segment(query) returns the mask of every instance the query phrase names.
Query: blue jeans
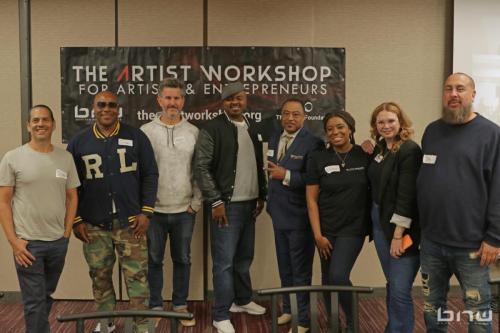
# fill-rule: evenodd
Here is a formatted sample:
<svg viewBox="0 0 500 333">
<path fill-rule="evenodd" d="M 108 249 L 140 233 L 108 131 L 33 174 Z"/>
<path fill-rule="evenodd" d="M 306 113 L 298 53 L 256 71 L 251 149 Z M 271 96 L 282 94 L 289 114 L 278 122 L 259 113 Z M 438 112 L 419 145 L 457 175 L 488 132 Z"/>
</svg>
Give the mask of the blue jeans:
<svg viewBox="0 0 500 333">
<path fill-rule="evenodd" d="M 364 243 L 364 237 L 348 236 L 342 236 L 336 237 L 326 236 L 332 245 L 333 251 L 328 259 L 321 258 L 321 263 L 322 285 L 338 285 L 353 286 L 350 278 L 350 274 Z M 352 322 L 352 294 L 349 292 L 341 292 L 339 295 L 339 301 L 346 316 L 348 327 Z M 329 315 L 331 312 L 331 297 L 329 292 L 324 294 L 326 308 Z"/>
<path fill-rule="evenodd" d="M 181 213 L 167 214 L 155 213 L 148 228 L 148 275 L 150 291 L 150 300 L 149 304 L 150 308 L 154 308 L 163 307 L 162 291 L 163 287 L 163 262 L 166 243 L 170 235 L 170 251 L 173 264 L 173 283 L 172 302 L 174 309 L 186 308 L 189 288 L 191 262 L 190 247 L 195 220 L 195 215 L 185 212 Z"/>
<path fill-rule="evenodd" d="M 253 216 L 253 212 L 256 206 L 256 200 L 239 202 L 230 202 L 225 205 L 227 219 L 229 224 L 223 227 L 219 227 L 216 222 L 211 221 L 211 247 L 213 267 L 214 304 L 212 310 L 213 320 L 220 321 L 229 319 L 229 308 L 233 302 L 238 305 L 248 304 L 251 300 L 252 294 L 252 288 L 249 270 L 254 256 L 255 228 L 255 219 Z"/>
<path fill-rule="evenodd" d="M 46 333 L 50 332 L 50 328 L 48 318 L 53 302 L 51 295 L 55 290 L 64 266 L 69 241 L 66 237 L 53 241 L 43 241 L 33 240 L 28 242 L 27 246 L 27 250 L 31 252 L 36 259 L 30 267 L 24 267 L 16 263 L 16 269 L 22 295 L 26 328 L 26 333 Z"/>
<path fill-rule="evenodd" d="M 310 229 L 286 230 L 281 230 L 275 229 L 274 232 L 279 272 L 282 287 L 301 286 L 311 285 L 312 271 L 312 267 L 315 249 L 315 245 L 314 238 Z M 310 299 L 308 293 L 299 293 L 297 296 L 299 315 L 298 321 L 300 326 L 309 327 L 309 309 Z M 283 297 L 283 313 L 291 313 L 290 297 L 287 293 Z"/>
<path fill-rule="evenodd" d="M 450 277 L 455 274 L 463 291 L 465 308 L 474 314 L 473 318 L 469 318 L 469 326 L 468 331 L 472 333 L 492 332 L 492 313 L 490 309 L 491 291 L 488 283 L 489 275 L 489 268 L 480 266 L 480 258 L 472 254 L 478 250 L 452 247 L 439 244 L 422 237 L 421 244 L 422 278 L 424 298 L 424 318 L 428 332 L 447 332 L 447 321 L 456 320 L 458 316 L 466 317 L 464 313 L 448 313 L 446 305 Z"/>
<path fill-rule="evenodd" d="M 388 315 L 388 322 L 386 326 L 385 332 L 390 333 L 400 333 L 413 332 L 414 324 L 414 310 L 412 296 L 412 287 L 420 265 L 420 259 L 418 255 L 407 256 L 403 256 L 398 259 L 393 258 L 390 254 L 390 245 L 381 226 L 379 216 L 379 207 L 374 203 L 371 211 L 373 226 L 373 237 L 376 249 L 386 280 L 386 304 Z"/>
</svg>

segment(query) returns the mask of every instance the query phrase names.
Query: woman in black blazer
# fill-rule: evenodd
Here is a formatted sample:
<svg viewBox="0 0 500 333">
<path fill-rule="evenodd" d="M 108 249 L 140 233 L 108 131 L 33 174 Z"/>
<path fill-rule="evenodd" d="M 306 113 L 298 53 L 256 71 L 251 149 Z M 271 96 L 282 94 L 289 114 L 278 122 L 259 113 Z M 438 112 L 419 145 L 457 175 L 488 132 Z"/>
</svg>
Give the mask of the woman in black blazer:
<svg viewBox="0 0 500 333">
<path fill-rule="evenodd" d="M 412 286 L 420 265 L 418 248 L 420 239 L 420 233 L 417 214 L 416 191 L 416 179 L 422 158 L 421 148 L 410 138 L 413 132 L 410 121 L 398 104 L 391 102 L 380 104 L 373 112 L 371 119 L 371 134 L 376 144 L 368 170 L 372 193 L 372 208 L 373 236 L 377 252 L 386 280 L 388 321 L 385 332 L 403 333 L 413 332 L 414 322 L 413 304 L 411 294 Z"/>
</svg>

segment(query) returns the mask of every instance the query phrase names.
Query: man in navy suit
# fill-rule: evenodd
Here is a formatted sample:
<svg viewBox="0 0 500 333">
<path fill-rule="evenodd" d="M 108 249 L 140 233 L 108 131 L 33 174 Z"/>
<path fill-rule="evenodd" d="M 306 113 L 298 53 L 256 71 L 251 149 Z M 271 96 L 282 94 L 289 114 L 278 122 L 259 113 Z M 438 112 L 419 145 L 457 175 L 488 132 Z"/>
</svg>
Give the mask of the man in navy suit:
<svg viewBox="0 0 500 333">
<path fill-rule="evenodd" d="M 315 245 L 308 218 L 305 194 L 305 179 L 307 158 L 309 153 L 322 147 L 322 141 L 311 133 L 304 126 L 305 117 L 304 104 L 300 99 L 288 99 L 282 104 L 281 113 L 281 124 L 284 130 L 273 135 L 269 141 L 268 154 L 268 172 L 269 178 L 267 210 L 272 218 L 275 236 L 275 241 L 279 271 L 282 287 L 310 285 Z M 305 294 L 298 294 L 299 316 L 298 320 L 300 333 L 309 331 L 309 296 Z M 291 319 L 290 299 L 286 295 L 283 299 L 283 313 L 278 319 L 278 324 L 287 324 Z"/>
</svg>

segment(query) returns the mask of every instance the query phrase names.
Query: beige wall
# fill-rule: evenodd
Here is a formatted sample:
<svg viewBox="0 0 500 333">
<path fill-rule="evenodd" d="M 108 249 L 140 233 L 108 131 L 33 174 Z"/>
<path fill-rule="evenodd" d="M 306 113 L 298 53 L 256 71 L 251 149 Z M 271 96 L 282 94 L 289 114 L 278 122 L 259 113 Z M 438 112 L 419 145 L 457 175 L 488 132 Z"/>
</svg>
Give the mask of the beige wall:
<svg viewBox="0 0 500 333">
<path fill-rule="evenodd" d="M 293 46 L 344 47 L 346 51 L 346 94 L 347 108 L 358 120 L 357 135 L 358 140 L 368 136 L 368 121 L 371 110 L 382 101 L 390 100 L 399 101 L 415 122 L 416 138 L 419 142 L 425 125 L 440 114 L 440 91 L 444 76 L 450 70 L 452 1 L 423 0 L 418 2 L 391 0 L 319 0 L 307 2 L 298 0 L 281 1 L 211 0 L 208 9 L 208 46 Z M 45 103 L 55 107 L 56 118 L 60 123 L 60 46 L 114 46 L 113 0 L 54 0 L 50 1 L 32 0 L 33 96 L 34 103 Z M 203 0 L 168 1 L 145 0 L 141 1 L 121 1 L 119 9 L 119 41 L 121 46 L 201 46 L 203 42 Z M 0 4 L 0 35 L 2 43 L 0 50 L 0 68 L 2 75 L 0 94 L 2 102 L 0 125 L 2 136 L 0 143 L 0 155 L 21 143 L 17 0 L 2 0 Z M 265 212 L 257 221 L 256 255 L 252 270 L 254 289 L 279 286 L 271 221 Z M 65 269 L 56 297 L 64 298 L 86 298 L 92 296 L 79 240 L 72 239 Z M 353 283 L 359 285 L 384 286 L 383 277 L 372 244 L 366 244 L 352 274 Z M 193 260 L 190 298 L 198 300 L 202 295 L 202 224 L 199 216 L 192 245 Z M 2 234 L 0 238 L 2 290 L 18 290 L 9 247 Z M 170 262 L 165 269 L 167 278 L 165 296 L 170 295 Z M 316 259 L 314 282 L 319 283 L 319 267 Z M 61 132 L 59 127 L 53 140 L 60 145 Z"/>
<path fill-rule="evenodd" d="M 20 91 L 20 71 L 19 48 L 19 25 L 17 0 L 9 0 L 7 1 L 0 1 L 0 69 L 0 99 L 1 103 L 0 110 L 0 156 L 3 156 L 4 153 L 20 144 L 21 140 L 21 136 Z M 13 264 L 12 253 L 11 247 L 6 241 L 2 232 L 0 238 L 0 274 L 0 290 L 18 290 L 18 285 Z"/>
</svg>

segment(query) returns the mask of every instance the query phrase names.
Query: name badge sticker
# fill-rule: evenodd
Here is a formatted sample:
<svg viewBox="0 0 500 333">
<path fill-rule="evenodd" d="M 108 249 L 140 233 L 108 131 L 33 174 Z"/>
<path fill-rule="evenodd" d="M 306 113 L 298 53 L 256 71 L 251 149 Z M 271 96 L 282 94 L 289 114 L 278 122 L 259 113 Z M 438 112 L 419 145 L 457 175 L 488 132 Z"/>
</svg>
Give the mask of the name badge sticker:
<svg viewBox="0 0 500 333">
<path fill-rule="evenodd" d="M 269 157 L 273 157 L 274 155 L 274 150 L 273 149 L 269 149 L 267 152 L 267 156 Z"/>
<path fill-rule="evenodd" d="M 290 158 L 294 160 L 303 160 L 303 156 L 301 155 L 295 155 L 291 154 Z"/>
<path fill-rule="evenodd" d="M 325 171 L 329 174 L 333 172 L 340 172 L 340 166 L 338 165 L 330 165 L 325 167 Z"/>
<path fill-rule="evenodd" d="M 423 163 L 426 164 L 435 164 L 436 162 L 437 156 L 435 155 L 429 155 L 425 154 L 424 156 L 423 154 Z"/>
<path fill-rule="evenodd" d="M 124 146 L 128 146 L 132 147 L 133 146 L 133 142 L 132 140 L 119 138 L 118 140 L 118 144 Z"/>
<path fill-rule="evenodd" d="M 179 137 L 174 138 L 174 145 L 177 144 L 178 144 L 185 141 L 187 139 L 183 136 L 179 136 Z"/>
<path fill-rule="evenodd" d="M 62 170 L 58 169 L 56 169 L 56 178 L 60 178 L 67 179 L 67 173 Z"/>
<path fill-rule="evenodd" d="M 373 159 L 378 163 L 382 162 L 383 158 L 384 158 L 382 154 L 379 154 Z"/>
</svg>

